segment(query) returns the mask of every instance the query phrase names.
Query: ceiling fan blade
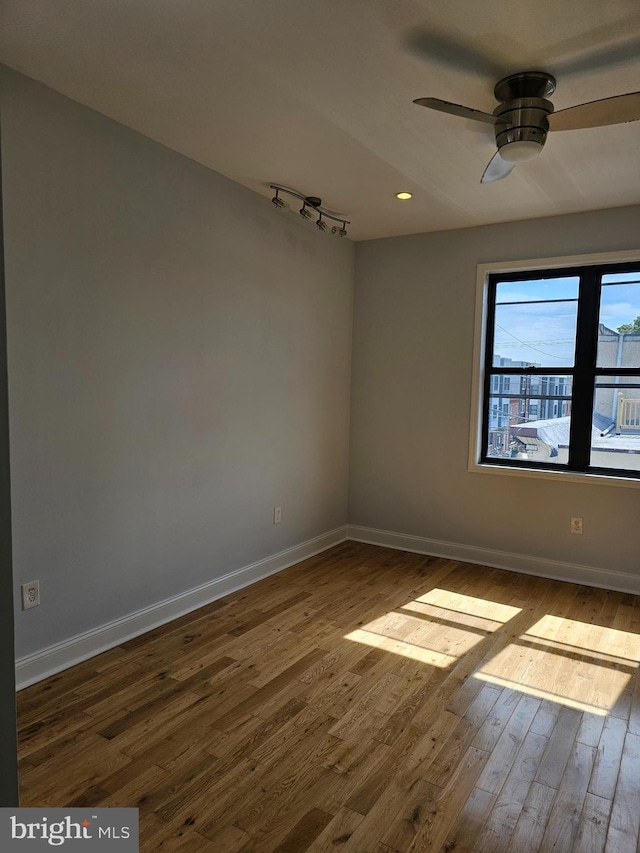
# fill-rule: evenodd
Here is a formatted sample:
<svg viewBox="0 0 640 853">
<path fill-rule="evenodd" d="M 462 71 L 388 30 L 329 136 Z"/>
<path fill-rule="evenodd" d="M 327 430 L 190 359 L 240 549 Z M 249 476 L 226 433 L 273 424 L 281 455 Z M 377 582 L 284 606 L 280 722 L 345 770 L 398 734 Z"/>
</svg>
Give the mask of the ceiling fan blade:
<svg viewBox="0 0 640 853">
<path fill-rule="evenodd" d="M 436 98 L 421 98 L 413 101 L 413 103 L 426 107 L 472 120 L 481 121 L 490 124 L 495 125 L 497 118 L 491 114 Z"/>
<path fill-rule="evenodd" d="M 549 128 L 554 131 L 578 129 L 603 126 L 640 120 L 640 92 L 635 92 L 577 105 L 548 115 Z"/>
<path fill-rule="evenodd" d="M 504 178 L 508 176 L 514 168 L 515 164 L 502 158 L 498 149 L 486 168 L 481 179 L 481 183 L 487 183 L 496 181 Z"/>
</svg>

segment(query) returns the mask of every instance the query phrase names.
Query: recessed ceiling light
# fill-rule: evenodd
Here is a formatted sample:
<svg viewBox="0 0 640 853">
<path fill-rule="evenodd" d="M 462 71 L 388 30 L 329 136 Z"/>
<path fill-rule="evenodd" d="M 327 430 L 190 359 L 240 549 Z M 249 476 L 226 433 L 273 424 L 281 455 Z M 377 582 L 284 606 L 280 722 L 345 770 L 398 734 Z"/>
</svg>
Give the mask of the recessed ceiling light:
<svg viewBox="0 0 640 853">
<path fill-rule="evenodd" d="M 396 193 L 396 198 L 397 198 L 401 200 L 407 200 L 412 198 L 412 193 L 408 192 L 398 192 L 400 193 Z"/>
</svg>

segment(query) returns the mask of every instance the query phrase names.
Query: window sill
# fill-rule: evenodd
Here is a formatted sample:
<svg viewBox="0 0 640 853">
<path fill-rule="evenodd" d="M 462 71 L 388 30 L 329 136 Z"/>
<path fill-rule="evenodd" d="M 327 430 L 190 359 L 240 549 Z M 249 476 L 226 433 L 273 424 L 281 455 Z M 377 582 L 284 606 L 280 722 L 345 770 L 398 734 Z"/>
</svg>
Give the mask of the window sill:
<svg viewBox="0 0 640 853">
<path fill-rule="evenodd" d="M 593 473 L 584 473 L 535 469 L 520 467 L 516 468 L 504 465 L 474 463 L 470 463 L 468 469 L 471 473 L 492 474 L 503 476 L 548 480 L 567 483 L 584 483 L 631 488 L 640 488 L 640 478 L 610 476 Z"/>
</svg>

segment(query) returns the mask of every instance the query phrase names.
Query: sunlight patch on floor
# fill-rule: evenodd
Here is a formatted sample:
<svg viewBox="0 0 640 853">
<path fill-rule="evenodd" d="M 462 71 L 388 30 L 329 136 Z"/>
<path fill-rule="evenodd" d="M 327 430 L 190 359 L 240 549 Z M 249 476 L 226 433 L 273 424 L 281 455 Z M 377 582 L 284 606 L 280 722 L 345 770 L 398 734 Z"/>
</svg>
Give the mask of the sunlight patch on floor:
<svg viewBox="0 0 640 853">
<path fill-rule="evenodd" d="M 394 610 L 390 611 L 347 635 L 348 639 L 442 668 L 450 666 L 515 615 L 520 612 L 520 608 L 513 607 L 436 588 Z"/>
<path fill-rule="evenodd" d="M 549 615 L 545 615 L 527 631 L 498 653 L 475 674 L 477 678 L 572 707 L 598 714 L 606 714 L 614 710 L 621 701 L 640 660 L 640 638 L 638 634 Z"/>
<path fill-rule="evenodd" d="M 640 634 L 603 626 L 588 624 L 578 621 L 550 615 L 546 615 L 526 632 L 527 637 L 558 641 L 565 646 L 573 646 L 580 650 L 592 651 L 600 655 L 605 654 L 629 662 L 640 663 Z"/>
<path fill-rule="evenodd" d="M 518 682 L 511 681 L 505 678 L 491 675 L 481 671 L 475 674 L 474 677 L 485 682 L 501 687 L 506 688 L 538 698 L 551 701 L 564 706 L 591 713 L 600 716 L 605 716 L 609 713 L 606 708 L 590 705 L 582 701 L 565 696 L 555 694 L 550 691 L 528 685 L 526 686 Z"/>
<path fill-rule="evenodd" d="M 474 675 L 477 679 L 598 715 L 604 715 L 624 708 L 631 679 L 640 664 L 640 634 L 547 614 L 485 663 Z M 450 667 L 521 612 L 521 608 L 438 588 L 407 602 L 346 635 L 347 639 L 440 668 Z"/>
<path fill-rule="evenodd" d="M 398 640 L 364 629 L 358 629 L 348 634 L 345 638 L 371 647 L 403 656 L 431 666 L 446 668 L 457 661 L 457 657 L 418 645 Z"/>
<path fill-rule="evenodd" d="M 485 599 L 471 596 L 438 588 L 435 588 L 414 600 L 413 604 L 421 604 L 434 605 L 439 608 L 452 611 L 462 616 L 479 617 L 494 623 L 504 624 L 521 612 L 520 608 Z"/>
</svg>

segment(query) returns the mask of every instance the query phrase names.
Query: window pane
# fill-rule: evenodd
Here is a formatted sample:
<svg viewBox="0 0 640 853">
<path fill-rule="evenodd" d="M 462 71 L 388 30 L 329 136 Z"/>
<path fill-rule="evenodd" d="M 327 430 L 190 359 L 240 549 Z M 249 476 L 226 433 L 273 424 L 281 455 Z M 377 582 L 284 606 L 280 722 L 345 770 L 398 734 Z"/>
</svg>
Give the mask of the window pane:
<svg viewBox="0 0 640 853">
<path fill-rule="evenodd" d="M 602 276 L 602 283 L 605 284 L 619 283 L 640 282 L 640 268 L 638 271 L 619 273 L 606 274 Z"/>
<path fill-rule="evenodd" d="M 525 405 L 527 399 L 535 397 L 552 398 L 571 397 L 572 391 L 572 376 L 564 374 L 550 375 L 512 375 L 496 374 L 491 377 L 491 396 L 497 398 L 522 398 Z M 553 402 L 553 400 L 543 401 L 541 402 Z"/>
<path fill-rule="evenodd" d="M 498 282 L 496 292 L 496 304 L 515 302 L 544 301 L 559 299 L 578 299 L 579 279 L 576 275 L 557 278 L 523 281 Z"/>
<path fill-rule="evenodd" d="M 624 274 L 627 277 L 607 275 L 603 277 L 599 320 L 597 365 L 601 367 L 640 367 L 640 272 Z M 609 279 L 615 279 L 618 281 L 604 284 Z"/>
<path fill-rule="evenodd" d="M 598 467 L 626 469 L 640 472 L 640 375 L 637 376 L 601 377 L 596 381 L 590 464 Z"/>
<path fill-rule="evenodd" d="M 521 367 L 534 366 L 574 366 L 577 308 L 577 300 L 548 301 L 540 300 L 527 302 L 521 301 L 514 304 L 497 304 L 495 310 L 493 360 L 493 365 Z M 562 292 L 566 289 L 563 283 Z"/>
<path fill-rule="evenodd" d="M 572 376 L 511 376 L 497 375 L 492 377 L 491 387 L 498 389 L 497 393 L 492 393 L 489 400 L 487 456 L 492 458 L 515 459 L 557 463 L 567 463 L 570 424 Z M 509 381 L 510 391 L 504 388 L 505 380 Z"/>
</svg>

